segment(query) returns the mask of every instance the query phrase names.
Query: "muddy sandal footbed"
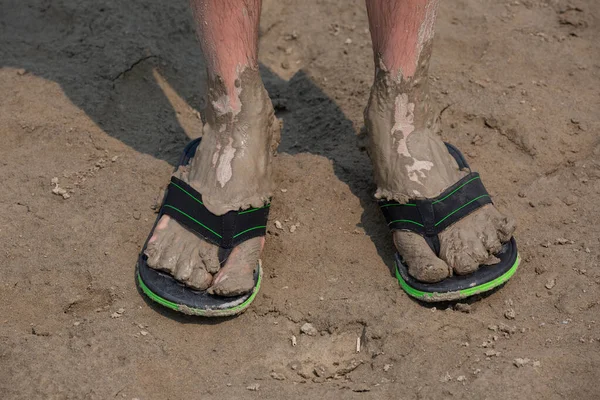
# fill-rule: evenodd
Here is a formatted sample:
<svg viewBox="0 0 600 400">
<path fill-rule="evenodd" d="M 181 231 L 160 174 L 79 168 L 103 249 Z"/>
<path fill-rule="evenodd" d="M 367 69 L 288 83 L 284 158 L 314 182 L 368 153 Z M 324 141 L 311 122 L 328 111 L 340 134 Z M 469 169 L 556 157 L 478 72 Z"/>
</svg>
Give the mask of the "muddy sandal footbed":
<svg viewBox="0 0 600 400">
<path fill-rule="evenodd" d="M 162 215 L 168 215 L 206 241 L 219 246 L 219 261 L 222 266 L 233 248 L 241 243 L 254 237 L 265 236 L 270 203 L 258 208 L 229 212 L 221 216 L 217 216 L 209 212 L 203 204 L 200 193 L 178 178 L 172 177 L 156 220 L 138 258 L 136 277 L 136 282 L 142 292 L 152 300 L 163 306 L 182 313 L 207 317 L 236 315 L 244 311 L 252 302 L 260 289 L 262 278 L 262 269 L 260 259 L 254 271 L 255 286 L 251 292 L 233 297 L 214 296 L 206 291 L 199 291 L 186 286 L 167 273 L 150 268 L 147 264 L 147 257 L 144 252 Z M 195 153 L 201 139 L 199 138 L 189 143 L 185 148 L 179 165 L 187 165 Z"/>
<path fill-rule="evenodd" d="M 440 250 L 439 234 L 446 228 L 482 206 L 493 203 L 481 180 L 479 174 L 470 170 L 469 166 L 461 152 L 451 144 L 446 144 L 449 152 L 455 159 L 460 169 L 468 169 L 470 173 L 435 198 L 410 201 L 404 205 L 394 201 L 382 200 L 378 202 L 391 231 L 400 230 L 415 232 L 423 236 L 437 256 Z M 411 296 L 425 302 L 452 301 L 489 291 L 505 283 L 517 270 L 520 260 L 514 237 L 502 245 L 500 252 L 494 255 L 501 261 L 492 265 L 483 265 L 476 271 L 467 275 L 454 275 L 436 283 L 421 282 L 409 275 L 407 266 L 399 253 L 395 254 L 395 274 L 402 288 Z"/>
</svg>

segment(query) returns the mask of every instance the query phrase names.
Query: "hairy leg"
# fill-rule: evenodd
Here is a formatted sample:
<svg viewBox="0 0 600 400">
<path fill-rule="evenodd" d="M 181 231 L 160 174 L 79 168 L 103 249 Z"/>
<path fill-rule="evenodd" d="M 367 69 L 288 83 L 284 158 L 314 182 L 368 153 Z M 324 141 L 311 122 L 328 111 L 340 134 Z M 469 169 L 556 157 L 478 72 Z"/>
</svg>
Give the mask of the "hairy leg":
<svg viewBox="0 0 600 400">
<path fill-rule="evenodd" d="M 368 105 L 365 111 L 365 122 L 369 135 L 369 152 L 373 165 L 377 186 L 376 197 L 406 202 L 410 199 L 435 197 L 465 175 L 434 131 L 434 117 L 431 107 L 428 88 L 428 69 L 431 56 L 438 0 L 366 0 L 375 60 L 375 77 Z M 492 206 L 488 204 L 442 232 L 440 236 L 441 251 L 438 259 L 422 237 L 414 233 L 398 231 L 394 233 L 395 245 L 408 264 L 410 274 L 421 281 L 434 282 L 444 279 L 453 273 L 462 274 L 473 272 L 482 264 L 490 261 L 502 242 L 509 239 L 514 229 L 514 222 L 501 214 Z"/>
</svg>

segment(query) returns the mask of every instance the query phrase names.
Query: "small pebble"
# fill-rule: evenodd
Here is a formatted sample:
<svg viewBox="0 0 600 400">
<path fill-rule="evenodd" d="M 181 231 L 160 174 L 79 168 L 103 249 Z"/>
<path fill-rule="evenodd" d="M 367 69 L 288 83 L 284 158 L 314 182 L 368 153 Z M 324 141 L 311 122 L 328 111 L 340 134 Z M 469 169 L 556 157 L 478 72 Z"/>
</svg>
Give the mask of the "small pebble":
<svg viewBox="0 0 600 400">
<path fill-rule="evenodd" d="M 309 336 L 316 336 L 318 332 L 316 328 L 310 323 L 305 323 L 300 329 L 302 333 L 303 333 Z"/>
<path fill-rule="evenodd" d="M 566 205 L 571 206 L 578 202 L 577 201 L 578 199 L 576 195 L 570 194 L 563 199 L 563 201 Z"/>
<path fill-rule="evenodd" d="M 551 290 L 556 284 L 556 280 L 554 279 L 549 279 L 545 285 L 546 289 Z"/>
<path fill-rule="evenodd" d="M 516 358 L 515 360 L 514 358 L 513 364 L 518 368 L 522 367 L 528 364 L 531 360 L 527 358 Z"/>
<path fill-rule="evenodd" d="M 66 199 L 70 198 L 70 194 L 68 193 L 66 189 L 62 188 L 59 187 L 57 183 L 55 183 L 55 187 L 52 189 L 52 193 L 63 197 L 63 199 Z"/>
<path fill-rule="evenodd" d="M 283 229 L 283 226 L 281 222 L 277 220 L 276 219 L 275 224 L 276 228 L 279 229 Z"/>
<path fill-rule="evenodd" d="M 507 310 L 506 310 L 504 314 L 505 318 L 511 320 L 515 319 L 516 315 L 515 310 L 511 308 Z"/>
<path fill-rule="evenodd" d="M 443 383 L 447 382 L 452 381 L 453 378 L 451 376 L 447 371 L 446 373 L 440 380 L 440 382 L 444 382 Z"/>
<path fill-rule="evenodd" d="M 260 384 L 256 383 L 255 383 L 246 387 L 247 390 L 254 391 L 258 391 L 260 387 Z"/>
<path fill-rule="evenodd" d="M 501 322 L 498 326 L 498 330 L 501 332 L 509 334 L 513 334 L 516 333 L 517 329 L 515 326 L 512 326 L 512 327 L 502 323 Z"/>
<path fill-rule="evenodd" d="M 556 244 L 562 245 L 569 244 L 574 244 L 574 241 L 564 238 L 557 238 L 556 240 Z"/>
<path fill-rule="evenodd" d="M 282 381 L 286 379 L 286 378 L 283 374 L 275 373 L 277 372 L 272 372 L 270 375 L 273 379 Z"/>
</svg>

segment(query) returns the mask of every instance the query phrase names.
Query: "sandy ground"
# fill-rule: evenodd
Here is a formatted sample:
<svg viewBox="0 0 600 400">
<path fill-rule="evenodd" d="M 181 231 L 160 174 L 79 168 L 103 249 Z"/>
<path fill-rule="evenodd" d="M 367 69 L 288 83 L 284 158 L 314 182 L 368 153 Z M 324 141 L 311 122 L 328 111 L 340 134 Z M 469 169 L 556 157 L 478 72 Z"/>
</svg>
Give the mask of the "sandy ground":
<svg viewBox="0 0 600 400">
<path fill-rule="evenodd" d="M 204 71 L 186 0 L 79 1 L 75 0 L 4 0 L 0 2 L 0 260 L 0 398 L 5 399 L 445 399 L 600 399 L 600 90 L 600 2 L 593 0 L 455 0 L 442 3 L 430 79 L 444 138 L 462 148 L 475 170 L 480 171 L 499 208 L 516 216 L 523 267 L 503 289 L 463 306 L 424 307 L 403 293 L 390 272 L 394 261 L 391 238 L 371 197 L 374 187 L 367 155 L 357 139 L 372 77 L 372 61 L 365 9 L 361 1 L 322 1 L 265 0 L 260 42 L 263 77 L 284 125 L 284 136 L 275 165 L 277 185 L 264 257 L 265 283 L 253 307 L 238 318 L 217 321 L 184 317 L 152 306 L 136 290 L 133 277 L 137 254 L 156 217 L 151 206 L 186 141 L 200 134 Z M 302 334 L 300 327 L 311 322 L 317 335 Z M 362 350 L 356 353 L 356 337 L 362 337 Z M 275 229 L 274 220 L 282 221 L 284 230 Z"/>
</svg>

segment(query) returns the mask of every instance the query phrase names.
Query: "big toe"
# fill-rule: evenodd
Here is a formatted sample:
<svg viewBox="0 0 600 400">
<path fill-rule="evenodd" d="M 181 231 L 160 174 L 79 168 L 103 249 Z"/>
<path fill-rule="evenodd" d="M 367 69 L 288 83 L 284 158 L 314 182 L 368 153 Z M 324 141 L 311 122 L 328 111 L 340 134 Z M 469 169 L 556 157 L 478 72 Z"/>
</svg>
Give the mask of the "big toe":
<svg viewBox="0 0 600 400">
<path fill-rule="evenodd" d="M 480 236 L 475 230 L 469 229 L 464 229 L 460 226 L 450 227 L 448 232 L 443 232 L 440 236 L 440 257 L 446 261 L 456 274 L 461 275 L 465 275 L 476 271 L 489 257 L 489 253 Z"/>
<path fill-rule="evenodd" d="M 171 232 L 161 232 L 153 239 L 155 240 L 149 242 L 144 252 L 148 258 L 147 263 L 150 267 L 171 273 L 174 266 L 174 263 L 163 263 L 162 261 L 165 257 L 175 238 L 175 235 Z"/>
<path fill-rule="evenodd" d="M 402 231 L 396 231 L 393 236 L 395 245 L 398 251 L 402 256 L 404 261 L 408 267 L 408 272 L 411 276 L 420 281 L 430 283 L 438 282 L 446 278 L 451 275 L 451 270 L 446 262 L 437 257 L 423 237 L 415 233 Z"/>
<path fill-rule="evenodd" d="M 208 289 L 209 293 L 226 297 L 237 296 L 251 291 L 255 287 L 254 273 L 256 268 L 258 268 L 258 262 L 264 243 L 264 238 L 254 238 L 240 244 L 232 251 L 224 266 L 215 277 L 212 286 Z"/>
<path fill-rule="evenodd" d="M 222 280 L 212 285 L 208 290 L 209 293 L 224 297 L 231 297 L 241 295 L 249 292 L 253 289 L 255 284 L 253 274 L 245 275 L 230 275 L 224 274 Z"/>
</svg>

